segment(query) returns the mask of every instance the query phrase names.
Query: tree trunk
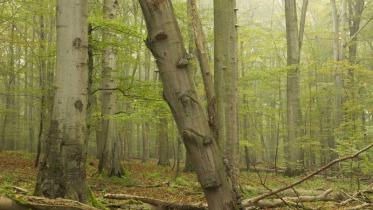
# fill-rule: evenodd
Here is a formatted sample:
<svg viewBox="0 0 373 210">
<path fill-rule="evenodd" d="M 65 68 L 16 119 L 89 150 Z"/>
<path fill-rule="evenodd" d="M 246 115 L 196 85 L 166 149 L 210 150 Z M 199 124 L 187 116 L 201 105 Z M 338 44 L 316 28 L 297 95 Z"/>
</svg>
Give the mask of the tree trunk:
<svg viewBox="0 0 373 210">
<path fill-rule="evenodd" d="M 144 122 L 142 126 L 143 127 L 142 132 L 142 142 L 143 140 L 142 147 L 142 162 L 147 162 L 147 161 L 149 158 L 149 140 L 150 126 L 148 122 Z M 150 75 L 151 57 L 150 52 L 147 50 L 146 49 L 145 56 L 145 62 L 144 64 L 145 70 L 144 74 L 145 72 L 144 78 L 146 82 L 149 82 L 150 80 Z"/>
<path fill-rule="evenodd" d="M 224 16 L 229 19 L 229 25 L 219 25 L 214 28 L 219 27 L 225 28 L 226 31 L 229 31 L 229 37 L 228 41 L 229 47 L 229 59 L 227 64 L 228 68 L 224 71 L 225 85 L 225 92 L 224 101 L 226 101 L 225 113 L 226 141 L 226 155 L 232 168 L 232 172 L 237 186 L 239 169 L 238 170 L 239 160 L 239 148 L 238 125 L 238 71 L 237 48 L 238 41 L 237 32 L 237 15 L 236 0 L 230 0 L 232 1 L 227 1 L 226 5 L 229 13 Z"/>
<path fill-rule="evenodd" d="M 170 166 L 169 155 L 169 146 L 168 127 L 168 123 L 167 118 L 163 117 L 162 116 L 159 120 L 158 126 L 158 153 L 159 157 L 158 161 L 158 165 L 166 166 Z"/>
<path fill-rule="evenodd" d="M 193 71 L 188 64 L 187 53 L 183 44 L 182 36 L 170 0 L 140 0 L 141 7 L 147 24 L 148 34 L 147 45 L 156 59 L 163 85 L 163 94 L 171 109 L 173 115 L 178 127 L 179 133 L 182 134 L 185 146 L 192 159 L 193 166 L 197 174 L 200 183 L 204 191 L 210 209 L 219 210 L 227 210 L 238 209 L 239 200 L 233 189 L 231 179 L 227 173 L 226 169 L 223 162 L 222 153 L 210 128 L 202 106 L 197 94 L 193 79 L 187 71 Z"/>
<path fill-rule="evenodd" d="M 333 130 L 339 128 L 342 122 L 343 117 L 343 113 L 342 109 L 343 105 L 343 98 L 344 86 L 342 76 L 343 74 L 341 70 L 339 62 L 344 59 L 344 52 L 342 42 L 342 36 L 343 30 L 341 30 L 341 26 L 343 26 L 343 19 L 345 18 L 340 18 L 338 12 L 335 0 L 331 0 L 332 11 L 333 35 L 334 33 L 333 42 L 333 58 L 336 63 L 334 79 L 335 91 L 334 106 L 333 120 L 328 119 L 331 118 L 327 116 L 327 122 L 326 127 L 331 131 L 327 133 L 327 138 L 328 144 L 323 145 L 326 145 L 325 151 L 329 151 L 330 150 L 332 154 L 329 157 L 329 152 L 325 152 L 321 155 L 324 157 L 324 162 L 328 162 L 332 160 L 337 158 L 338 156 L 337 152 L 335 152 L 336 147 L 335 137 L 329 134 Z M 328 148 L 328 145 L 333 146 L 330 148 Z M 341 15 L 344 15 L 342 11 Z"/>
<path fill-rule="evenodd" d="M 224 72 L 230 67 L 229 63 L 229 59 L 230 49 L 229 42 L 226 40 L 230 40 L 230 32 L 229 24 L 231 24 L 229 16 L 230 12 L 228 4 L 230 2 L 223 0 L 214 0 L 214 85 L 216 97 L 216 114 L 217 140 L 219 144 L 222 148 L 225 148 L 226 139 L 225 112 L 225 87 Z"/>
<path fill-rule="evenodd" d="M 101 129 L 101 145 L 102 147 L 100 151 L 99 167 L 98 169 L 100 173 L 105 169 L 106 169 L 109 176 L 117 176 L 119 177 L 123 175 L 123 170 L 120 162 L 122 158 L 121 159 L 120 139 L 117 135 L 117 122 L 112 117 L 116 112 L 117 108 L 117 104 L 116 94 L 114 90 L 117 86 L 114 78 L 117 66 L 116 61 L 116 56 L 114 47 L 108 45 L 104 50 L 103 54 L 102 87 L 102 91 L 101 110 L 102 114 Z M 103 7 L 104 19 L 109 20 L 109 21 L 115 19 L 117 15 L 118 1 L 116 0 L 105 0 Z M 109 42 L 114 38 L 110 31 L 105 30 L 103 33 L 103 40 Z"/>
<path fill-rule="evenodd" d="M 197 57 L 198 59 L 205 90 L 207 101 L 207 111 L 209 119 L 209 123 L 212 129 L 216 132 L 216 115 L 215 117 L 216 111 L 216 103 L 214 86 L 213 79 L 209 65 L 208 52 L 205 45 L 205 35 L 203 31 L 202 24 L 199 16 L 198 9 L 196 4 L 196 0 L 188 0 L 189 12 L 189 16 L 191 16 L 191 27 L 193 27 L 194 41 L 195 41 Z"/>
<path fill-rule="evenodd" d="M 302 152 L 300 138 L 302 134 L 302 114 L 300 104 L 300 83 L 299 79 L 300 73 L 299 69 L 300 59 L 300 46 L 301 46 L 298 28 L 296 1 L 294 0 L 285 0 L 286 33 L 287 43 L 287 63 L 288 67 L 287 80 L 287 130 L 286 155 L 285 154 L 287 167 L 285 174 L 290 176 L 297 175 L 302 172 L 303 168 Z"/>
<path fill-rule="evenodd" d="M 61 197 L 76 200 L 83 202 L 87 201 L 87 192 L 85 168 L 86 156 L 84 145 L 86 130 L 87 81 L 87 48 L 88 44 L 87 25 L 87 0 L 57 0 L 57 6 L 58 10 L 57 15 L 57 71 L 55 84 L 56 88 L 51 124 L 46 142 L 46 153 L 43 157 L 39 165 L 35 194 L 53 198 Z"/>
<path fill-rule="evenodd" d="M 8 150 L 12 148 L 16 140 L 15 135 L 18 132 L 15 130 L 16 126 L 16 117 L 17 111 L 15 106 L 15 102 L 16 76 L 15 67 L 14 50 L 15 34 L 16 26 L 14 22 L 11 25 L 11 42 L 9 45 L 9 57 L 8 64 L 9 70 L 6 74 L 5 86 L 8 92 L 5 98 L 5 107 L 4 120 L 2 126 L 0 151 L 3 150 Z"/>
</svg>

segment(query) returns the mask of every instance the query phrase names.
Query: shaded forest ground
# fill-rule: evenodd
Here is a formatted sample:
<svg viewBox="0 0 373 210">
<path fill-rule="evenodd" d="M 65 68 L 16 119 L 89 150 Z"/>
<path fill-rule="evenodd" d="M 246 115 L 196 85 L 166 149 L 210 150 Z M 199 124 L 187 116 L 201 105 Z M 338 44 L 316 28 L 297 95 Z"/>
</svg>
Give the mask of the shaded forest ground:
<svg viewBox="0 0 373 210">
<path fill-rule="evenodd" d="M 144 164 L 136 160 L 125 163 L 126 171 L 126 176 L 122 178 L 108 178 L 102 175 L 98 175 L 96 171 L 97 166 L 97 162 L 90 158 L 87 165 L 87 171 L 88 183 L 100 204 L 109 204 L 108 200 L 103 199 L 104 193 L 121 193 L 149 197 L 173 202 L 194 204 L 204 202 L 203 194 L 201 190 L 194 174 L 190 173 L 181 173 L 180 177 L 175 178 L 175 171 L 170 167 L 161 167 L 156 165 L 155 161 Z M 34 155 L 32 154 L 13 152 L 4 152 L 0 154 L 0 194 L 8 194 L 12 192 L 14 186 L 26 189 L 32 193 L 35 182 L 36 170 L 33 165 Z M 290 178 L 272 173 L 254 172 L 241 172 L 240 181 L 245 198 L 251 197 L 267 191 L 266 188 L 275 189 L 290 183 L 300 178 Z M 357 189 L 357 184 L 356 179 L 342 178 L 327 178 L 319 176 L 304 183 L 296 188 L 299 190 L 326 190 L 331 188 L 335 191 L 347 192 L 352 195 Z M 318 202 L 320 203 L 305 204 L 309 207 L 320 209 L 338 209 L 333 202 Z M 360 189 L 364 189 L 369 181 L 360 181 Z M 135 202 L 129 201 L 129 205 L 142 205 Z M 114 203 L 118 201 L 111 201 Z"/>
</svg>

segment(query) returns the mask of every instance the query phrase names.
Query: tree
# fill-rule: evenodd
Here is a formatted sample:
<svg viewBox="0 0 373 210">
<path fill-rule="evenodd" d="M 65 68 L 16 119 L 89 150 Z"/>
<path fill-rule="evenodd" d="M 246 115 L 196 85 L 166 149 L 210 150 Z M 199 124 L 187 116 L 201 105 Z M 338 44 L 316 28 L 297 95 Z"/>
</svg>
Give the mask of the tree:
<svg viewBox="0 0 373 210">
<path fill-rule="evenodd" d="M 15 59 L 14 44 L 15 32 L 16 26 L 14 22 L 12 22 L 10 28 L 11 26 L 11 43 L 9 43 L 9 55 L 8 60 L 9 72 L 5 76 L 6 80 L 6 87 L 10 93 L 6 97 L 5 101 L 5 105 L 6 111 L 4 115 L 4 120 L 2 124 L 1 138 L 1 142 L 0 151 L 4 150 L 15 149 L 14 147 L 16 139 L 16 133 L 15 129 L 16 125 L 16 115 L 17 113 L 15 109 L 16 100 L 15 95 L 16 84 Z"/>
<path fill-rule="evenodd" d="M 57 68 L 55 84 L 56 87 L 51 125 L 45 142 L 46 149 L 39 165 L 35 194 L 52 198 L 63 197 L 84 202 L 87 201 L 87 189 L 85 180 L 86 176 L 85 171 L 86 153 L 85 149 L 86 121 L 87 89 L 87 48 L 88 44 L 87 21 L 87 0 L 57 0 Z"/>
<path fill-rule="evenodd" d="M 158 165 L 166 166 L 170 166 L 170 165 L 169 156 L 170 158 L 169 151 L 169 145 L 168 126 L 168 121 L 166 117 L 160 117 L 158 124 L 158 154 L 159 156 L 158 161 Z"/>
<path fill-rule="evenodd" d="M 109 30 L 105 30 L 103 33 L 103 41 L 107 41 L 107 45 L 103 51 L 103 58 L 102 81 L 101 87 L 102 89 L 102 93 L 101 110 L 102 114 L 100 138 L 101 144 L 100 143 L 101 148 L 98 148 L 99 154 L 99 166 L 98 170 L 101 173 L 105 167 L 109 176 L 117 176 L 119 177 L 123 175 L 123 170 L 121 164 L 121 140 L 117 135 L 117 122 L 113 117 L 117 110 L 117 102 L 116 93 L 117 85 L 114 77 L 117 70 L 115 47 L 109 45 L 114 37 Z M 104 19 L 111 21 L 116 18 L 119 5 L 117 0 L 105 0 L 103 7 Z"/>
<path fill-rule="evenodd" d="M 237 15 L 236 0 L 227 1 L 219 0 L 214 0 L 214 37 L 215 74 L 215 89 L 217 105 L 217 110 L 216 114 L 217 122 L 217 133 L 220 144 L 225 148 L 225 154 L 230 164 L 233 168 L 233 173 L 238 174 L 239 150 L 238 125 L 238 84 L 237 43 Z"/>
<path fill-rule="evenodd" d="M 163 86 L 163 94 L 165 99 L 169 105 L 187 150 L 192 159 L 193 166 L 197 174 L 200 183 L 204 191 L 210 209 L 219 210 L 238 209 L 238 199 L 237 194 L 233 190 L 231 178 L 227 172 L 223 162 L 222 153 L 211 130 L 195 88 L 193 79 L 188 72 L 193 71 L 190 67 L 180 30 L 174 14 L 173 8 L 170 0 L 140 0 L 141 6 L 147 27 L 148 35 L 146 42 L 157 62 Z"/>
<path fill-rule="evenodd" d="M 303 151 L 302 153 L 300 138 L 303 132 L 301 127 L 302 123 L 302 114 L 300 104 L 300 100 L 299 75 L 300 53 L 304 31 L 305 19 L 308 2 L 308 0 L 304 0 L 303 5 L 299 32 L 298 29 L 296 0 L 285 0 L 286 33 L 287 45 L 287 63 L 288 67 L 287 78 L 287 130 L 286 155 L 286 175 L 292 176 L 301 173 L 303 161 Z"/>
</svg>

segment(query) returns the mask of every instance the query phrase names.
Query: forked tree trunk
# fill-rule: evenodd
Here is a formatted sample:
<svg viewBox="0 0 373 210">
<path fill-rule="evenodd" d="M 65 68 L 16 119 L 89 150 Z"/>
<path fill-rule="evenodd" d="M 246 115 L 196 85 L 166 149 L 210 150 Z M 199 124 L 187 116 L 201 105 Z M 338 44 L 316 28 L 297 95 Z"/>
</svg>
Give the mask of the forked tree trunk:
<svg viewBox="0 0 373 210">
<path fill-rule="evenodd" d="M 183 44 L 182 36 L 170 0 L 140 0 L 141 7 L 147 24 L 148 34 L 147 45 L 156 59 L 164 89 L 164 97 L 170 107 L 187 150 L 192 159 L 193 166 L 197 174 L 200 183 L 203 189 L 210 209 L 219 210 L 227 210 L 238 209 L 238 199 L 233 189 L 231 179 L 228 175 L 223 162 L 222 153 L 210 128 L 203 108 L 197 94 L 193 79 L 189 75 L 188 71 L 193 71 L 188 64 L 187 53 Z"/>
<path fill-rule="evenodd" d="M 87 48 L 88 44 L 87 27 L 87 0 L 57 0 L 57 72 L 55 84 L 56 88 L 51 124 L 48 136 L 45 142 L 46 146 L 45 154 L 41 160 L 38 173 L 35 194 L 51 198 L 61 197 L 80 201 L 84 202 L 87 201 L 87 193 L 85 167 L 86 153 L 84 144 L 86 133 L 87 82 Z"/>
</svg>

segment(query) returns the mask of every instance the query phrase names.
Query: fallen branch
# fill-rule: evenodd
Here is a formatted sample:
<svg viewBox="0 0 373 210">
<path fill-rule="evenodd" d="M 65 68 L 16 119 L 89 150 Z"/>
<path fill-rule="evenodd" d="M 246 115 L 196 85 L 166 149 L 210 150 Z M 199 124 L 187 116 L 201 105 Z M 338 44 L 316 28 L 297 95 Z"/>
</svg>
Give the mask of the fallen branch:
<svg viewBox="0 0 373 210">
<path fill-rule="evenodd" d="M 16 193 L 25 195 L 28 194 L 28 190 L 25 189 L 20 187 L 15 186 L 11 187 L 16 191 Z"/>
<path fill-rule="evenodd" d="M 344 209 L 347 210 L 352 210 L 367 209 L 373 209 L 373 203 L 363 203 L 363 204 L 348 208 Z"/>
<path fill-rule="evenodd" d="M 364 195 L 366 193 L 373 193 L 373 184 L 370 184 L 365 190 L 359 191 L 355 193 L 347 199 L 340 203 L 339 204 L 340 206 L 344 206 L 350 203 L 350 202 L 357 201 L 355 200 L 360 201 L 357 197 Z"/>
<path fill-rule="evenodd" d="M 292 207 L 300 207 L 305 208 L 300 205 L 300 203 L 308 202 L 329 201 L 335 200 L 328 195 L 332 193 L 332 189 L 330 189 L 318 195 L 312 196 L 307 195 L 307 196 L 288 197 L 273 199 L 264 199 L 259 201 L 254 205 L 245 209 L 251 209 L 251 207 L 267 208 L 271 208 L 287 206 Z M 124 194 L 107 194 L 103 197 L 108 199 L 123 200 L 135 200 L 140 201 L 144 203 L 150 204 L 161 209 L 168 210 L 174 209 L 181 210 L 207 210 L 207 206 L 203 204 L 183 204 L 173 203 L 156 199 L 140 196 L 136 196 Z M 115 204 L 112 206 L 116 206 L 119 204 Z"/>
<path fill-rule="evenodd" d="M 0 196 L 0 210 L 51 210 L 49 209 L 58 210 L 98 210 L 98 209 L 76 201 L 65 199 L 58 198 L 56 199 L 50 199 L 42 197 L 31 196 L 19 195 L 15 195 L 14 197 Z"/>
<path fill-rule="evenodd" d="M 274 199 L 264 199 L 257 202 L 252 206 L 263 208 L 276 208 L 285 206 L 296 207 L 301 207 L 300 203 L 309 202 L 329 201 L 333 201 L 333 199 L 328 196 L 333 190 L 329 189 L 319 195 L 313 196 L 306 196 L 286 197 Z"/>
<path fill-rule="evenodd" d="M 300 184 L 332 166 L 337 163 L 348 160 L 353 159 L 357 157 L 362 153 L 368 150 L 373 147 L 373 143 L 371 143 L 371 144 L 360 150 L 354 154 L 352 155 L 336 159 L 332 161 L 326 165 L 311 173 L 300 180 L 293 183 L 289 185 L 267 193 L 261 195 L 253 198 L 249 199 L 243 201 L 243 207 L 256 206 L 255 204 L 259 202 L 259 201 L 283 191 L 290 189 Z"/>
<path fill-rule="evenodd" d="M 203 204 L 183 204 L 167 202 L 162 200 L 140 196 L 129 195 L 125 194 L 106 194 L 105 193 L 104 198 L 108 199 L 123 200 L 135 200 L 140 201 L 144 203 L 150 204 L 159 208 L 167 210 L 175 209 L 180 210 L 207 210 L 207 206 Z"/>
</svg>

